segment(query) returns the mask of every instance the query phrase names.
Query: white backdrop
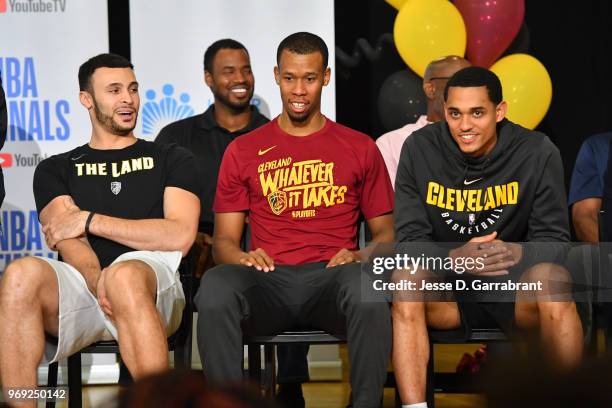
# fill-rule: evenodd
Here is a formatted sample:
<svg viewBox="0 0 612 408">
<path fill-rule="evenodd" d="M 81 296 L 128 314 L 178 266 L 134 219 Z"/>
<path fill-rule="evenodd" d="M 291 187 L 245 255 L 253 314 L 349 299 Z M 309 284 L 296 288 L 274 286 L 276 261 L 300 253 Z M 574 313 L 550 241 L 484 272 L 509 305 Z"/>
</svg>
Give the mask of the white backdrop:
<svg viewBox="0 0 612 408">
<path fill-rule="evenodd" d="M 289 34 L 299 31 L 309 31 L 323 37 L 330 51 L 329 62 L 332 69 L 332 80 L 323 93 L 322 112 L 329 117 L 335 120 L 334 19 L 334 2 L 329 0 L 312 0 L 305 2 L 281 0 L 252 1 L 246 0 L 186 0 L 174 3 L 171 8 L 166 0 L 131 0 L 130 5 L 131 53 L 140 85 L 142 110 L 137 130 L 139 135 L 152 140 L 166 123 L 203 112 L 213 101 L 212 94 L 204 82 L 203 55 L 207 47 L 216 40 L 223 38 L 232 38 L 244 44 L 249 51 L 255 79 L 255 93 L 254 102 L 263 114 L 271 118 L 278 115 L 282 108 L 278 89 L 273 76 L 273 68 L 276 64 L 276 50 L 280 41 Z"/>
</svg>

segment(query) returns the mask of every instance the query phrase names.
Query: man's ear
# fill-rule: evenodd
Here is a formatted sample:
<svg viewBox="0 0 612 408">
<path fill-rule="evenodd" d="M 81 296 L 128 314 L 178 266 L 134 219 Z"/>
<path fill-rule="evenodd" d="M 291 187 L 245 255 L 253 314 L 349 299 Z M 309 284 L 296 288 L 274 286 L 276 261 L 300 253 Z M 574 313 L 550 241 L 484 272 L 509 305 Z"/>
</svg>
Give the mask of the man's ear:
<svg viewBox="0 0 612 408">
<path fill-rule="evenodd" d="M 501 121 L 505 118 L 507 111 L 507 103 L 506 101 L 502 101 L 497 105 L 496 110 L 496 122 L 500 122 Z"/>
<path fill-rule="evenodd" d="M 209 88 L 212 88 L 213 80 L 212 74 L 209 71 L 205 70 L 204 73 L 204 80 L 206 84 Z"/>
<path fill-rule="evenodd" d="M 323 85 L 323 86 L 327 86 L 330 80 L 331 76 L 331 71 L 330 67 L 327 67 L 324 72 Z"/>
<path fill-rule="evenodd" d="M 92 108 L 94 104 L 92 95 L 89 92 L 85 91 L 80 91 L 79 94 L 79 99 L 81 104 L 88 110 Z"/>
<path fill-rule="evenodd" d="M 423 84 L 423 90 L 425 94 L 428 99 L 433 100 L 434 98 L 434 87 L 433 83 L 424 81 Z"/>
<path fill-rule="evenodd" d="M 275 82 L 278 84 L 276 85 L 280 85 L 280 74 L 278 66 L 275 66 L 273 70 L 274 74 Z"/>
</svg>

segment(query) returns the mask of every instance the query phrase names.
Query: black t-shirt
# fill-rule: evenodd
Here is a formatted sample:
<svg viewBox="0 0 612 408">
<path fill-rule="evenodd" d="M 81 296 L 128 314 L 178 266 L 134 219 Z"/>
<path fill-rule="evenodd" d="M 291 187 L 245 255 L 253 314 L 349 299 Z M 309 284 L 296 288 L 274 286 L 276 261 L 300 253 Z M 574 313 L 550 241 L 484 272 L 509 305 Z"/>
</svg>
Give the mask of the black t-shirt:
<svg viewBox="0 0 612 408">
<path fill-rule="evenodd" d="M 200 183 L 201 199 L 200 231 L 211 234 L 214 221 L 214 215 L 212 208 L 215 195 L 218 175 L 223 155 L 227 147 L 235 138 L 251 131 L 263 125 L 269 121 L 266 117 L 259 113 L 258 109 L 252 106 L 252 113 L 250 122 L 246 127 L 235 132 L 231 132 L 219 126 L 214 117 L 214 105 L 211 105 L 204 113 L 172 123 L 163 128 L 157 137 L 155 142 L 163 144 L 176 143 L 191 151 L 196 157 L 196 164 Z"/>
<path fill-rule="evenodd" d="M 38 212 L 56 197 L 62 195 L 70 195 L 80 209 L 125 219 L 159 219 L 164 217 L 163 202 L 165 187 L 176 187 L 199 195 L 194 156 L 189 151 L 176 145 L 161 145 L 139 139 L 134 144 L 123 149 L 111 150 L 94 150 L 86 144 L 68 152 L 50 157 L 44 160 L 37 166 L 34 177 L 34 193 Z M 118 256 L 133 249 L 110 240 L 89 234 L 88 239 L 102 266 L 106 267 Z"/>
</svg>

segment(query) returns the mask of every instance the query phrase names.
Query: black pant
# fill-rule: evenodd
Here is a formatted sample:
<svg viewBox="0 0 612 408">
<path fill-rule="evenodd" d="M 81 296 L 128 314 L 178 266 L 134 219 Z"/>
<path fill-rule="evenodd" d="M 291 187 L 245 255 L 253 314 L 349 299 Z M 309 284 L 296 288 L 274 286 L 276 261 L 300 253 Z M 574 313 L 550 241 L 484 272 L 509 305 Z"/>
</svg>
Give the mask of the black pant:
<svg viewBox="0 0 612 408">
<path fill-rule="evenodd" d="M 309 381 L 309 373 L 307 356 L 309 351 L 310 346 L 307 344 L 279 344 L 276 348 L 278 365 L 277 380 L 277 384 L 287 384 L 291 383 L 296 384 Z"/>
<path fill-rule="evenodd" d="M 347 334 L 353 402 L 354 407 L 379 407 L 391 346 L 391 325 L 389 307 L 382 294 L 374 293 L 377 301 L 362 301 L 362 291 L 372 287 L 367 277 L 361 273 L 360 264 L 352 264 L 326 269 L 324 262 L 297 266 L 277 266 L 274 272 L 265 273 L 250 267 L 235 265 L 220 265 L 206 272 L 202 279 L 195 301 L 199 313 L 198 324 L 198 345 L 203 367 L 208 380 L 214 382 L 236 382 L 242 380 L 243 344 L 243 333 L 251 335 L 271 335 L 296 326 L 306 326 L 318 328 L 334 334 Z"/>
</svg>

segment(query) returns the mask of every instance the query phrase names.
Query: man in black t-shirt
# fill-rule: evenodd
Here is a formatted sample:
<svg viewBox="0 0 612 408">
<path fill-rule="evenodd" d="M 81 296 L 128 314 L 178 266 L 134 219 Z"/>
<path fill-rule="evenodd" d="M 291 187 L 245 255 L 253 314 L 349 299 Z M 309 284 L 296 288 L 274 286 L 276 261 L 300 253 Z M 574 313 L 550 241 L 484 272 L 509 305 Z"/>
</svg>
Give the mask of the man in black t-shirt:
<svg viewBox="0 0 612 408">
<path fill-rule="evenodd" d="M 57 361 L 96 341 L 109 338 L 117 338 L 123 360 L 136 379 L 168 368 L 167 336 L 178 328 L 185 300 L 177 271 L 182 257 L 190 248 L 195 238 L 200 207 L 194 161 L 190 152 L 176 145 L 163 146 L 135 138 L 134 131 L 140 102 L 133 67 L 125 58 L 110 54 L 101 54 L 85 62 L 79 69 L 80 102 L 88 110 L 92 126 L 90 142 L 66 153 L 53 156 L 40 163 L 34 175 L 34 194 L 47 245 L 58 251 L 63 261 L 36 257 L 19 258 L 8 266 L 0 283 L 0 372 L 4 389 L 36 386 L 36 369 L 41 360 Z"/>
</svg>

